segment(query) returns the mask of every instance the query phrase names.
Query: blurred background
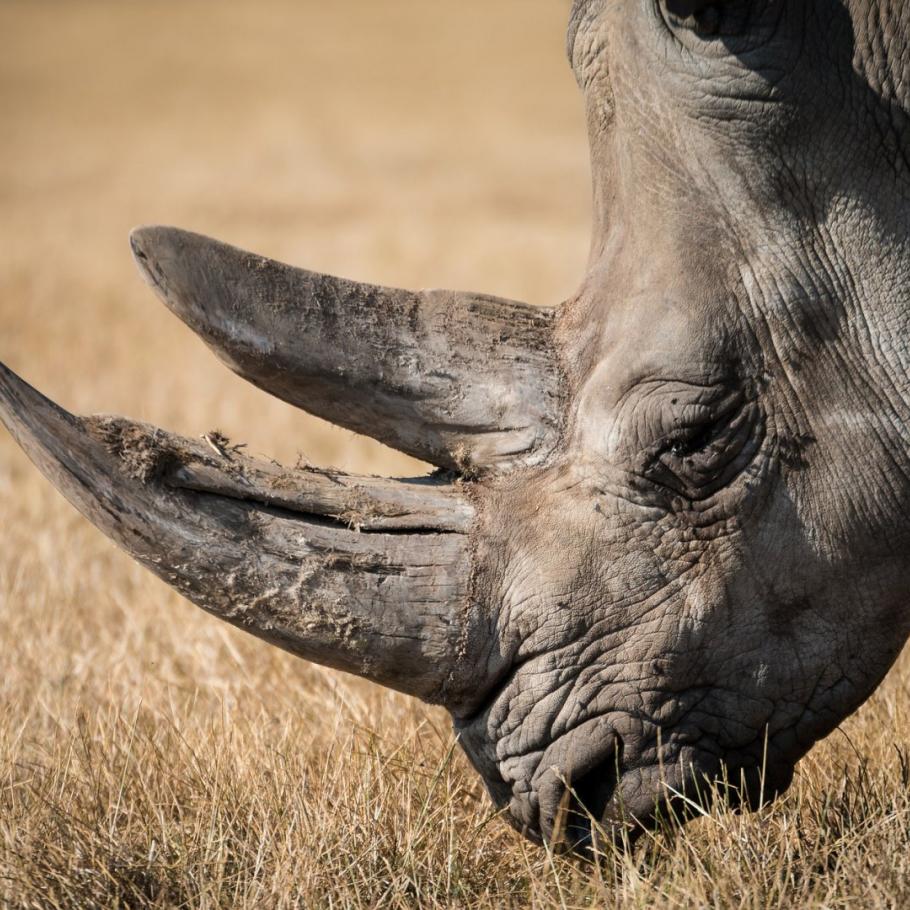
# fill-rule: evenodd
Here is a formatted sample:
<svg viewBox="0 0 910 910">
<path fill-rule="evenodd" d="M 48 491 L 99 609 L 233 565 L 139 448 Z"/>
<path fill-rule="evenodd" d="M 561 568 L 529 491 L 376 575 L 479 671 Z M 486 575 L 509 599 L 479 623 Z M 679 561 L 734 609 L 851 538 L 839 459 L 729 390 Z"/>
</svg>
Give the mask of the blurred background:
<svg viewBox="0 0 910 910">
<path fill-rule="evenodd" d="M 1 0 L 0 5 L 0 360 L 75 413 L 120 412 L 193 437 L 217 428 L 256 454 L 362 472 L 409 474 L 426 466 L 296 411 L 233 377 L 145 286 L 130 259 L 127 232 L 140 223 L 177 224 L 296 265 L 393 286 L 464 288 L 552 305 L 574 292 L 588 254 L 589 180 L 582 105 L 563 52 L 569 0 Z M 477 778 L 456 751 L 447 715 L 406 698 L 292 658 L 193 609 L 97 533 L 50 487 L 0 429 L 0 906 L 309 906 L 396 903 L 399 895 L 488 893 L 495 908 L 541 858 L 527 859 L 525 843 L 486 821 L 491 810 Z M 505 837 L 513 849 L 508 876 L 498 847 Z"/>
<path fill-rule="evenodd" d="M 158 303 L 136 275 L 125 239 L 130 228 L 141 223 L 177 224 L 296 265 L 393 286 L 477 290 L 542 304 L 555 304 L 576 289 L 587 254 L 590 185 L 582 105 L 563 51 L 569 0 L 293 0 L 154 0 L 4 0 L 0 9 L 0 358 L 75 411 L 123 411 L 189 434 L 219 428 L 286 460 L 302 449 L 311 460 L 353 470 L 413 471 L 407 460 L 291 411 L 229 375 Z M 3 438 L 0 465 L 16 458 Z"/>
<path fill-rule="evenodd" d="M 554 305 L 575 291 L 587 257 L 590 214 L 588 161 L 582 104 L 564 55 L 565 0 L 0 0 L 0 359 L 75 413 L 120 412 L 192 437 L 217 428 L 258 454 L 363 472 L 409 474 L 425 466 L 293 410 L 234 377 L 158 302 L 131 264 L 127 234 L 138 223 L 177 224 L 299 266 L 393 286 L 474 290 Z M 290 657 L 195 610 L 120 552 L 64 502 L 0 429 L 0 907 L 484 907 L 908 907 L 910 674 L 906 657 L 860 713 L 804 760 L 791 793 L 762 816 L 716 815 L 597 876 L 534 848 L 491 817 L 491 805 L 458 749 L 444 711 Z"/>
</svg>

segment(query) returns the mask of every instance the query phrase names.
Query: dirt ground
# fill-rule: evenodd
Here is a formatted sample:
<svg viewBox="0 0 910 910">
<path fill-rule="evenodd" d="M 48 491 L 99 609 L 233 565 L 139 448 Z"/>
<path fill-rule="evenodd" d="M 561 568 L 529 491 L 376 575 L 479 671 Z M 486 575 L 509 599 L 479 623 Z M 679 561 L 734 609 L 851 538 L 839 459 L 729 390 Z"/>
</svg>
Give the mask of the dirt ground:
<svg viewBox="0 0 910 910">
<path fill-rule="evenodd" d="M 424 468 L 412 460 L 290 409 L 229 374 L 151 295 L 132 265 L 125 237 L 139 223 L 174 223 L 307 268 L 398 286 L 467 288 L 548 305 L 571 295 L 587 260 L 589 184 L 581 102 L 562 50 L 568 0 L 257 0 L 3 0 L 0 9 L 0 359 L 74 412 L 122 412 L 192 436 L 217 428 L 255 453 L 358 471 L 404 475 Z M 92 530 L 37 474 L 0 431 L 0 905 L 9 907 L 596 906 L 878 907 L 910 905 L 910 666 L 904 658 L 871 702 L 804 762 L 789 796 L 760 816 L 736 817 L 721 809 L 682 832 L 666 832 L 595 870 L 526 845 L 497 817 L 457 749 L 444 713 L 284 655 L 217 623 L 176 597 Z"/>
</svg>

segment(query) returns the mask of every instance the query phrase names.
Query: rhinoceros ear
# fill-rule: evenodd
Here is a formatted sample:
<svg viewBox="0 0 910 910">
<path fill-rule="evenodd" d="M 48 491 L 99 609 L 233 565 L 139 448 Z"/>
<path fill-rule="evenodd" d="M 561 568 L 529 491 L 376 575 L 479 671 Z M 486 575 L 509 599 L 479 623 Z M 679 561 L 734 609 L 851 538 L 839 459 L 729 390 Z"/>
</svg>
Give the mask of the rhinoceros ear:
<svg viewBox="0 0 910 910">
<path fill-rule="evenodd" d="M 542 461 L 556 445 L 561 419 L 561 376 L 552 340 L 554 311 L 475 294 L 441 291 L 411 292 L 363 284 L 286 266 L 199 235 L 172 228 L 150 227 L 134 230 L 131 241 L 138 265 L 164 302 L 235 372 L 275 396 L 334 423 L 369 436 L 434 465 L 467 473 L 498 472 Z"/>
</svg>

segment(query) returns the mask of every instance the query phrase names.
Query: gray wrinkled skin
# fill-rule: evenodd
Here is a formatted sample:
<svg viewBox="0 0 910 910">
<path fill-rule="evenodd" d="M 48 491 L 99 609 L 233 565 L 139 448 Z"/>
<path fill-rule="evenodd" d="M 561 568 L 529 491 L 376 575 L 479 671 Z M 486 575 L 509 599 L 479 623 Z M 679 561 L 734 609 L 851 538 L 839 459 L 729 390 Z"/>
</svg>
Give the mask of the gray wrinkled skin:
<svg viewBox="0 0 910 910">
<path fill-rule="evenodd" d="M 579 0 L 572 13 L 568 52 L 587 102 L 597 219 L 588 273 L 578 294 L 559 314 L 559 351 L 571 391 L 565 448 L 547 469 L 511 476 L 490 492 L 483 534 L 484 584 L 499 610 L 493 625 L 503 680 L 475 713 L 456 722 L 468 754 L 516 825 L 534 836 L 549 836 L 562 790 L 550 766 L 557 765 L 596 818 L 647 817 L 673 791 L 701 792 L 696 782 L 725 773 L 755 802 L 763 764 L 765 797 L 787 786 L 796 760 L 867 698 L 891 665 L 908 635 L 910 464 L 910 352 L 906 320 L 910 267 L 907 78 L 910 74 L 910 13 L 884 1 L 733 2 L 716 7 L 707 34 L 695 18 L 679 19 L 653 0 Z"/>
<path fill-rule="evenodd" d="M 587 105 L 594 179 L 595 221 L 589 269 L 575 298 L 544 311 L 480 295 L 397 291 L 293 269 L 173 228 L 146 228 L 133 234 L 134 255 L 156 293 L 236 372 L 284 400 L 427 459 L 446 473 L 408 484 L 301 469 L 289 472 L 124 422 L 80 421 L 53 405 L 0 365 L 0 416 L 43 472 L 95 523 L 144 564 L 208 611 L 295 653 L 444 705 L 496 805 L 530 838 L 584 851 L 597 839 L 596 821 L 611 835 L 643 827 L 684 797 L 702 802 L 718 784 L 733 802 L 752 807 L 786 789 L 797 761 L 870 695 L 910 634 L 910 338 L 905 325 L 910 283 L 910 11 L 895 0 L 577 0 L 571 16 L 567 50 Z"/>
</svg>

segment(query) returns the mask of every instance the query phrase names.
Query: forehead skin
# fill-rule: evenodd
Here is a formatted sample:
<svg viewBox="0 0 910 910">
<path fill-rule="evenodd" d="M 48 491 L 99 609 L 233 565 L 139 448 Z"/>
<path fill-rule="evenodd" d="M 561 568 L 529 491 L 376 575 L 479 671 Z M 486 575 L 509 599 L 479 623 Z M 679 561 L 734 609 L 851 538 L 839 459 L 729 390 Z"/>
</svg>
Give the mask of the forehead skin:
<svg viewBox="0 0 910 910">
<path fill-rule="evenodd" d="M 896 41 L 860 39 L 855 20 L 867 35 L 889 9 L 848 10 L 836 0 L 789 4 L 762 46 L 737 53 L 733 40 L 706 48 L 684 46 L 670 34 L 655 2 L 593 3 L 576 5 L 572 58 L 588 100 L 594 170 L 596 219 L 591 272 L 564 325 L 569 365 L 579 381 L 616 341 L 609 328 L 630 322 L 616 311 L 635 306 L 631 322 L 658 319 L 675 298 L 696 324 L 680 334 L 679 362 L 745 357 L 768 355 L 746 336 L 756 332 L 756 320 L 786 321 L 791 327 L 776 340 L 787 349 L 808 332 L 832 335 L 847 314 L 838 311 L 845 297 L 857 297 L 866 308 L 903 285 L 908 183 L 905 160 L 893 148 L 903 115 L 872 89 L 864 71 L 874 59 L 885 60 L 897 52 Z M 644 314 L 641 289 L 660 288 L 664 299 L 652 302 L 657 312 Z M 731 337 L 737 341 L 734 352 L 718 354 Z M 642 350 L 627 343 L 632 359 Z"/>
<path fill-rule="evenodd" d="M 695 199 L 709 189 L 712 177 L 722 189 L 724 174 L 715 170 L 721 160 L 733 172 L 744 164 L 757 194 L 775 188 L 761 173 L 774 158 L 799 158 L 806 172 L 822 162 L 828 166 L 815 179 L 836 186 L 858 166 L 906 165 L 900 150 L 910 62 L 906 45 L 910 14 L 889 4 L 855 3 L 846 6 L 838 0 L 805 0 L 799 2 L 731 0 L 731 6 L 756 10 L 742 32 L 710 39 L 685 29 L 671 28 L 658 0 L 587 1 L 577 4 L 570 33 L 570 57 L 587 100 L 596 182 L 601 183 L 611 169 L 598 166 L 618 137 L 639 134 L 648 146 L 646 158 L 631 153 L 615 161 L 634 168 L 622 178 L 635 178 L 637 167 L 649 171 L 649 179 L 635 190 L 663 195 L 674 175 L 685 178 Z M 668 174 L 656 181 L 651 165 L 660 165 Z M 613 199 L 602 196 L 597 211 L 609 210 Z M 832 161 L 829 144 L 845 153 Z M 725 200 L 732 207 L 741 199 Z"/>
</svg>

